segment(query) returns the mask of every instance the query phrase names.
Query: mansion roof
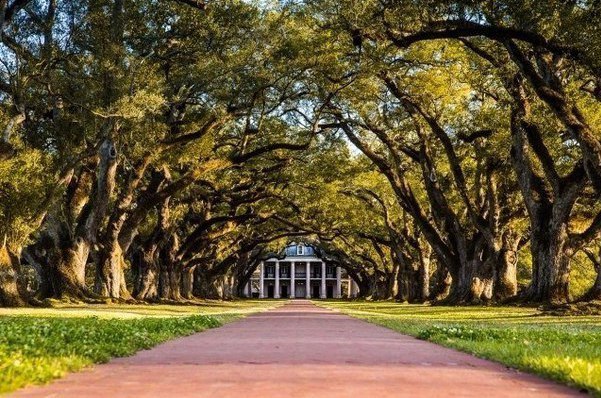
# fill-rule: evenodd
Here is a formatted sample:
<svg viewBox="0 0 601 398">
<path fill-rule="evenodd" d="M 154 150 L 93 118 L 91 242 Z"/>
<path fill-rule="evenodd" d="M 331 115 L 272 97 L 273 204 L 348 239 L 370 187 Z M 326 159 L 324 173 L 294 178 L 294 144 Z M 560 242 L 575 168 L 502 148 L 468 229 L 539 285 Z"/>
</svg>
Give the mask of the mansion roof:
<svg viewBox="0 0 601 398">
<path fill-rule="evenodd" d="M 297 243 L 293 242 L 288 244 L 285 248 L 278 253 L 274 253 L 268 256 L 268 258 L 277 258 L 281 260 L 287 257 L 321 257 L 319 249 L 312 245 L 300 242 L 301 243 Z"/>
</svg>

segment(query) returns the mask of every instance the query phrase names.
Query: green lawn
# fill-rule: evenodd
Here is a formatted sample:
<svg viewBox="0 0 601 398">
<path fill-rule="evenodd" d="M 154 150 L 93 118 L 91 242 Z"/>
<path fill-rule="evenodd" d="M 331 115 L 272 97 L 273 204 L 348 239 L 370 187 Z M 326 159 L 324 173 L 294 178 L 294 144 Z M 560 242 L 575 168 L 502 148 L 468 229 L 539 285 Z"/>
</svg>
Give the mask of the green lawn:
<svg viewBox="0 0 601 398">
<path fill-rule="evenodd" d="M 0 308 L 0 394 L 31 384 L 40 384 L 95 363 L 105 362 L 114 357 L 127 356 L 175 337 L 187 335 L 210 328 L 216 327 L 250 313 L 264 310 L 279 305 L 284 301 L 258 300 L 242 300 L 231 302 L 208 301 L 193 305 L 63 305 L 56 308 L 26 308 L 12 309 Z"/>
<path fill-rule="evenodd" d="M 601 397 L 601 316 L 562 317 L 541 315 L 536 309 L 508 307 L 447 307 L 399 304 L 391 302 L 366 302 L 320 301 L 316 303 L 400 332 L 500 362 L 515 368 L 539 374 L 554 380 L 590 391 L 593 395 Z"/>
</svg>

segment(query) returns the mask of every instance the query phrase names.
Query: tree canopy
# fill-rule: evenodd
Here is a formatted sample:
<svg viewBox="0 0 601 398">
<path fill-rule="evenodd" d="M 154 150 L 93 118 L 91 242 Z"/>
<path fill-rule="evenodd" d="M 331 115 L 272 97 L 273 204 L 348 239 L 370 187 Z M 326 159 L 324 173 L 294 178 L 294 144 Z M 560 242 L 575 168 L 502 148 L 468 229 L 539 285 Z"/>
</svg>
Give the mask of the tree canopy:
<svg viewBox="0 0 601 398">
<path fill-rule="evenodd" d="M 228 297 L 239 294 L 262 258 L 292 238 L 319 244 L 332 264 L 345 268 L 365 297 L 415 302 L 471 303 L 508 302 L 560 303 L 601 299 L 600 237 L 601 231 L 601 42 L 601 7 L 595 1 L 400 1 L 84 0 L 0 0 L 0 230 L 4 242 L 0 251 L 0 305 L 36 304 L 45 299 L 182 300 L 198 297 Z"/>
</svg>

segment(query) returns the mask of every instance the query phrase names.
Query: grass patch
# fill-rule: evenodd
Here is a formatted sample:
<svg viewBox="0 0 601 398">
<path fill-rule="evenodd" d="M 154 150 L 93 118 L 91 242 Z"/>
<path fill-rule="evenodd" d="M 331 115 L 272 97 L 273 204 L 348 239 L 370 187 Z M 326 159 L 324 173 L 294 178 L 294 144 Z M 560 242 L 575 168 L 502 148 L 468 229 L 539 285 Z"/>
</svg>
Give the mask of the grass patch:
<svg viewBox="0 0 601 398">
<path fill-rule="evenodd" d="M 282 304 L 286 300 L 273 300 L 264 299 L 260 300 L 237 300 L 233 301 L 201 300 L 197 301 L 192 304 L 181 305 L 161 304 L 69 304 L 58 302 L 50 308 L 0 308 L 0 317 L 7 316 L 52 317 L 76 317 L 95 316 L 101 318 L 114 318 L 128 319 L 146 317 L 162 317 L 199 315 L 213 315 L 218 317 L 239 316 L 274 307 Z"/>
<path fill-rule="evenodd" d="M 268 309 L 280 304 L 284 301 L 248 300 L 230 302 L 207 301 L 192 305 L 60 305 L 56 308 L 36 308 L 0 309 L 0 393 L 5 393 L 32 384 L 41 384 L 96 363 L 105 362 L 114 357 L 128 356 L 142 349 L 147 349 L 167 340 L 216 327 L 250 313 Z"/>
<path fill-rule="evenodd" d="M 418 338 L 474 354 L 480 357 L 497 361 L 512 367 L 540 375 L 590 392 L 601 398 L 601 316 L 566 317 L 543 316 L 534 308 L 500 307 L 434 307 L 422 305 L 407 305 L 388 302 L 357 302 L 327 301 L 319 304 Z"/>
</svg>

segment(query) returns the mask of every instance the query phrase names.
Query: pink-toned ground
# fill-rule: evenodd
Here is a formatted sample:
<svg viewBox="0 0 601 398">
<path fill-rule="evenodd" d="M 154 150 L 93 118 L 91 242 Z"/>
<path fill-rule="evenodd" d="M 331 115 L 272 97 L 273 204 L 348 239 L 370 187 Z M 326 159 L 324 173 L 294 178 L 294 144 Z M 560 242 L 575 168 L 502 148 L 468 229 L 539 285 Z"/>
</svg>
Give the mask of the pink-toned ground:
<svg viewBox="0 0 601 398">
<path fill-rule="evenodd" d="M 422 341 L 331 311 L 317 307 L 308 301 L 297 300 L 273 310 L 250 316 L 222 327 L 171 341 L 128 358 L 121 358 L 79 373 L 72 374 L 47 386 L 26 388 L 13 395 L 17 397 L 136 397 L 345 397 L 481 397 L 562 397 L 583 395 L 576 391 L 542 379 L 508 369 L 501 365 Z"/>
</svg>

